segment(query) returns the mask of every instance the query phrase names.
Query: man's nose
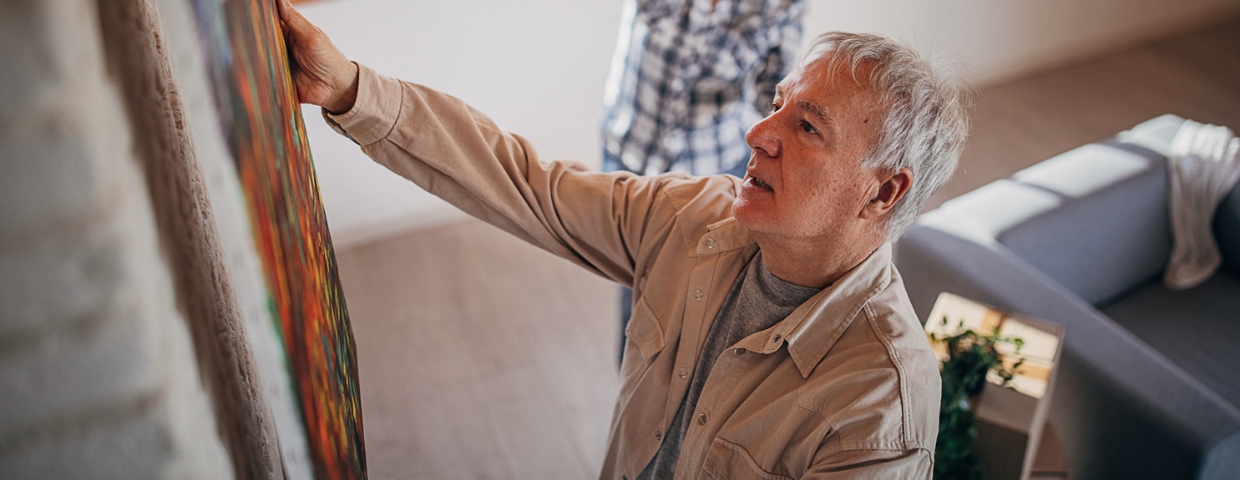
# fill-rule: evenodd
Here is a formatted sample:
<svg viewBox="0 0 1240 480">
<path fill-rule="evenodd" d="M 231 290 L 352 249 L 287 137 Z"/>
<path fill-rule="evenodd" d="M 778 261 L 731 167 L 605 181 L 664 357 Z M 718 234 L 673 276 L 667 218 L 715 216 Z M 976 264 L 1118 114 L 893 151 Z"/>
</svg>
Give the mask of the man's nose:
<svg viewBox="0 0 1240 480">
<path fill-rule="evenodd" d="M 780 143 L 778 139 L 774 134 L 773 129 L 776 117 L 779 113 L 778 112 L 765 118 L 750 128 L 745 137 L 747 143 L 753 150 L 759 150 L 765 155 L 769 157 L 778 157 L 780 149 Z"/>
</svg>

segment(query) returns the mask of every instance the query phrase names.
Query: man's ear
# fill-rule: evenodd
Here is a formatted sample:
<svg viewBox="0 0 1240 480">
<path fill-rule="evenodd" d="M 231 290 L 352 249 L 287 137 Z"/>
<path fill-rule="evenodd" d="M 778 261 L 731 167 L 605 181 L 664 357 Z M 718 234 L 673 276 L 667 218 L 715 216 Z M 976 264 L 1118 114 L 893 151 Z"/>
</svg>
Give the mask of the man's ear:
<svg viewBox="0 0 1240 480">
<path fill-rule="evenodd" d="M 873 219 L 880 218 L 890 212 L 909 189 L 913 180 L 913 176 L 911 170 L 907 168 L 901 168 L 893 172 L 886 172 L 878 178 L 881 182 L 873 196 L 861 211 L 861 218 L 866 219 Z"/>
</svg>

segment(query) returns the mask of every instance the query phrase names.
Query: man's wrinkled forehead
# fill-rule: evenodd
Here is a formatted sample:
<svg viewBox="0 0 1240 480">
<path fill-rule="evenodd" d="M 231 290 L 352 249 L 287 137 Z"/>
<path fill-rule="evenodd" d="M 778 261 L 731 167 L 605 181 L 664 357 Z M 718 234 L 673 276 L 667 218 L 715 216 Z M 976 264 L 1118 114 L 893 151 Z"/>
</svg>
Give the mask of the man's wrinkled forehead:
<svg viewBox="0 0 1240 480">
<path fill-rule="evenodd" d="M 776 95 L 787 102 L 790 94 L 797 96 L 796 101 L 808 101 L 816 105 L 819 102 L 825 102 L 827 96 L 841 95 L 870 97 L 873 92 L 872 88 L 861 80 L 861 75 L 868 74 L 867 67 L 859 66 L 856 72 L 848 65 L 842 65 L 825 55 L 820 56 L 793 70 L 776 87 Z M 820 105 L 815 109 L 811 104 L 810 113 L 821 115 L 825 110 Z"/>
<path fill-rule="evenodd" d="M 824 84 L 831 86 L 850 88 L 856 86 L 871 90 L 871 83 L 867 81 L 874 66 L 871 62 L 862 61 L 855 64 L 844 58 L 840 58 L 828 50 L 806 58 L 801 62 L 781 81 L 779 85 L 789 85 L 793 83 L 812 82 Z"/>
</svg>

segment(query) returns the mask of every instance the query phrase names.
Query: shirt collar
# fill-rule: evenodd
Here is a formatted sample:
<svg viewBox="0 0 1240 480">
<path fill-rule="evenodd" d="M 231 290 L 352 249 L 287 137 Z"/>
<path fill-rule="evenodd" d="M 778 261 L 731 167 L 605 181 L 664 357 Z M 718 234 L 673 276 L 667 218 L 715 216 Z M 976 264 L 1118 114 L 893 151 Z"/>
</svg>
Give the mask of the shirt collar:
<svg viewBox="0 0 1240 480">
<path fill-rule="evenodd" d="M 807 378 L 847 328 L 866 303 L 890 284 L 892 248 L 891 243 L 884 243 L 867 258 L 834 283 L 804 303 L 785 319 L 770 329 L 742 340 L 737 346 L 765 354 L 773 353 L 787 343 L 790 356 L 803 377 Z"/>
<path fill-rule="evenodd" d="M 725 219 L 707 226 L 707 234 L 698 239 L 695 250 L 696 255 L 705 255 L 716 254 L 721 252 L 750 246 L 756 243 L 750 234 L 749 230 L 738 223 L 734 217 L 729 217 Z"/>
</svg>

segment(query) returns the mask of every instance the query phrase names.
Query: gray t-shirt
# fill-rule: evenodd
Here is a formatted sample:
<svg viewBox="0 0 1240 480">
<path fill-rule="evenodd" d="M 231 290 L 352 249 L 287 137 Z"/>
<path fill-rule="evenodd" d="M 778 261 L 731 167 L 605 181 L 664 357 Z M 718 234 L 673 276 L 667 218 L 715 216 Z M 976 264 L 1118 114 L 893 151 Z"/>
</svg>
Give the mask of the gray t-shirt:
<svg viewBox="0 0 1240 480">
<path fill-rule="evenodd" d="M 669 479 L 674 476 L 683 440 L 699 398 L 713 365 L 723 351 L 748 336 L 771 327 L 788 316 L 799 306 L 821 290 L 788 283 L 774 276 L 765 267 L 760 250 L 742 272 L 731 289 L 705 339 L 697 366 L 693 374 L 689 388 L 672 422 L 656 455 L 635 480 Z"/>
</svg>

